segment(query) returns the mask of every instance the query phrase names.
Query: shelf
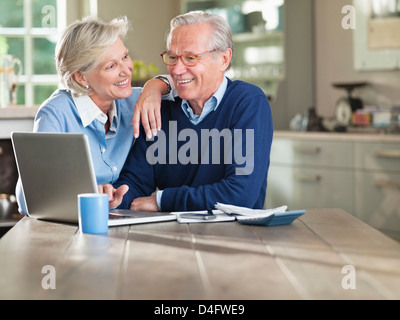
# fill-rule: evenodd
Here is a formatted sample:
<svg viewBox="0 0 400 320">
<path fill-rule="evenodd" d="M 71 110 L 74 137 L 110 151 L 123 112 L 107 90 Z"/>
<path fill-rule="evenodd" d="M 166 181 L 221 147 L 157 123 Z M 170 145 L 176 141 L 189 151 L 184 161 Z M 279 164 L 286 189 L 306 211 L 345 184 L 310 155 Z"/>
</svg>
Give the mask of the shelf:
<svg viewBox="0 0 400 320">
<path fill-rule="evenodd" d="M 249 33 L 244 33 L 234 34 L 233 37 L 233 41 L 236 42 L 243 43 L 257 41 L 268 41 L 275 40 L 273 41 L 279 40 L 283 41 L 284 35 L 282 31 L 272 31 L 270 32 L 264 32 L 254 33 L 247 32 Z"/>
<path fill-rule="evenodd" d="M 234 80 L 240 80 L 246 82 L 252 83 L 253 82 L 278 82 L 283 81 L 284 77 L 283 75 L 277 76 L 271 76 L 253 77 L 247 78 L 243 77 L 239 78 L 231 78 Z"/>
<path fill-rule="evenodd" d="M 243 0 L 184 0 L 186 1 L 182 1 L 182 11 L 187 12 L 185 11 L 200 10 L 205 10 L 211 8 L 217 7 L 223 8 L 227 7 L 240 6 L 243 4 Z"/>
<path fill-rule="evenodd" d="M 264 63 L 266 64 L 250 65 L 241 65 L 233 64 L 230 70 L 225 74 L 229 77 L 233 79 L 238 79 L 242 80 L 246 82 L 279 82 L 283 81 L 285 76 L 284 65 L 282 64 L 272 64 Z"/>
</svg>

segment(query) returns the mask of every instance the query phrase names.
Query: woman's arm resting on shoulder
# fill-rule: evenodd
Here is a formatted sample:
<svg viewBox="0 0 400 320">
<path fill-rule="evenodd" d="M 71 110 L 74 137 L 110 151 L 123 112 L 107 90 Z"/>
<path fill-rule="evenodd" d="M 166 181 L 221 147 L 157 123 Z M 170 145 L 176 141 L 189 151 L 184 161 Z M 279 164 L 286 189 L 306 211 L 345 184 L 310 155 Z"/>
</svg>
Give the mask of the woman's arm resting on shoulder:
<svg viewBox="0 0 400 320">
<path fill-rule="evenodd" d="M 132 122 L 134 135 L 136 139 L 139 135 L 140 122 L 142 123 L 146 136 L 150 138 L 154 135 L 154 137 L 161 128 L 161 100 L 163 99 L 173 100 L 176 95 L 174 86 L 170 76 L 162 76 L 162 78 L 166 78 L 170 84 L 169 85 L 165 82 L 159 79 L 154 78 L 146 82 L 140 95 L 136 103 Z"/>
</svg>

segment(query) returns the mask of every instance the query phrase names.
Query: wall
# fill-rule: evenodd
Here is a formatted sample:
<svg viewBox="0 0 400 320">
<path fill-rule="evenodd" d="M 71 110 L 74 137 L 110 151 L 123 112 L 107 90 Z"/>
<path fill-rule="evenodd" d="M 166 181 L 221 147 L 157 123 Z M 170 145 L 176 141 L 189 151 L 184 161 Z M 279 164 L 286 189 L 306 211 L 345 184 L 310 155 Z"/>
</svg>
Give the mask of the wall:
<svg viewBox="0 0 400 320">
<path fill-rule="evenodd" d="M 333 88 L 331 83 L 336 82 L 367 81 L 372 85 L 354 92 L 366 101 L 363 102 L 370 104 L 382 103 L 400 106 L 400 71 L 386 71 L 358 72 L 354 70 L 353 63 L 353 31 L 343 29 L 341 23 L 344 16 L 341 12 L 343 6 L 352 4 L 352 0 L 314 0 L 315 24 L 315 56 L 316 70 L 315 74 L 316 80 L 316 102 L 318 113 L 323 116 L 328 117 L 334 116 L 335 108 L 335 104 L 338 98 L 346 94 L 344 91 Z"/>
<path fill-rule="evenodd" d="M 165 49 L 165 35 L 169 27 L 169 23 L 171 19 L 180 13 L 180 0 L 174 0 L 116 0 L 112 1 L 106 0 L 98 0 L 98 16 L 107 22 L 113 18 L 126 15 L 132 24 L 132 29 L 128 34 L 126 41 L 126 45 L 130 52 L 132 59 L 137 60 L 144 60 L 147 64 L 154 63 L 160 69 L 160 73 L 167 73 L 167 69 L 161 59 L 160 55 Z"/>
<path fill-rule="evenodd" d="M 356 72 L 353 67 L 353 31 L 342 29 L 341 22 L 344 16 L 341 12 L 344 5 L 352 4 L 352 0 L 285 0 L 285 39 L 286 78 L 281 84 L 277 99 L 271 103 L 275 129 L 288 129 L 290 120 L 298 113 L 302 113 L 312 106 L 316 106 L 319 114 L 325 117 L 330 117 L 334 116 L 336 100 L 346 93 L 332 87 L 332 82 L 369 81 L 373 86 L 356 92 L 368 103 L 382 101 L 396 105 L 400 105 L 400 71 Z M 159 55 L 165 48 L 165 34 L 169 26 L 169 21 L 180 12 L 180 0 L 118 0 L 112 1 L 98 0 L 98 12 L 101 19 L 108 20 L 126 14 L 132 23 L 132 31 L 128 34 L 127 45 L 134 59 L 143 60 L 147 63 L 154 62 L 160 69 L 160 73 L 167 73 L 166 68 Z M 78 0 L 68 0 L 74 3 Z"/>
<path fill-rule="evenodd" d="M 302 113 L 315 104 L 314 85 L 313 29 L 313 0 L 285 0 L 285 16 L 284 20 L 285 40 L 286 78 L 280 86 L 277 99 L 271 103 L 275 129 L 288 129 L 290 120 L 298 113 Z M 167 73 L 167 69 L 158 55 L 165 50 L 165 34 L 169 27 L 169 23 L 172 18 L 181 13 L 181 0 L 149 0 L 145 1 L 137 0 L 98 0 L 98 16 L 104 20 L 108 20 L 126 14 L 132 23 L 132 30 L 128 35 L 126 44 L 130 51 L 132 58 L 136 60 L 143 60 L 147 63 L 154 62 L 160 69 L 160 73 Z"/>
<path fill-rule="evenodd" d="M 271 106 L 274 122 L 274 126 L 275 130 L 288 130 L 290 121 L 296 114 L 306 112 L 310 107 L 315 106 L 314 83 L 314 54 L 313 45 L 314 41 L 313 28 L 313 0 L 285 0 L 284 11 L 285 52 L 286 75 L 285 79 L 280 85 L 278 95 L 276 101 L 272 101 Z"/>
</svg>

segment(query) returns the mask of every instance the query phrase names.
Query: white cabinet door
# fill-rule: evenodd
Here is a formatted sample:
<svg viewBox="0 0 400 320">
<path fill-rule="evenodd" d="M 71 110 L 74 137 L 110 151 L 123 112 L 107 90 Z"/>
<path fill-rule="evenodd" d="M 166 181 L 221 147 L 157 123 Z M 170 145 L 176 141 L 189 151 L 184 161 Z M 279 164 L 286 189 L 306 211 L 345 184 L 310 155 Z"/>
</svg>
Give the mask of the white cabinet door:
<svg viewBox="0 0 400 320">
<path fill-rule="evenodd" d="M 352 143 L 346 142 L 328 141 L 318 140 L 314 141 L 310 140 L 302 140 L 280 139 L 274 139 L 271 149 L 271 162 L 277 164 L 290 164 L 310 166 L 348 168 L 353 166 L 353 148 Z"/>
<path fill-rule="evenodd" d="M 356 216 L 361 220 L 376 228 L 385 232 L 397 234 L 396 238 L 400 239 L 400 174 L 394 174 L 390 172 L 375 172 L 359 171 L 355 173 L 355 183 L 356 193 L 355 198 Z"/>
<path fill-rule="evenodd" d="M 33 123 L 34 123 L 33 119 L 0 119 L 0 139 L 10 139 L 11 137 L 11 133 L 14 131 L 20 131 L 31 132 L 33 129 Z"/>
<path fill-rule="evenodd" d="M 323 168 L 317 168 L 313 169 L 294 166 L 274 166 L 272 165 L 269 172 L 268 183 L 266 207 L 271 208 L 286 205 L 292 210 L 300 209 L 319 208 L 342 208 L 350 213 L 354 213 L 353 200 L 354 196 L 353 192 L 354 188 L 352 173 L 348 170 L 342 170 Z"/>
<path fill-rule="evenodd" d="M 397 143 L 373 143 L 359 142 L 355 144 L 355 160 L 356 164 L 355 181 L 355 215 L 361 220 L 395 238 L 400 240 L 400 145 Z"/>
<path fill-rule="evenodd" d="M 371 170 L 375 170 L 396 171 L 400 174 L 400 145 L 395 143 L 363 143 L 359 142 L 355 144 L 355 162 L 356 168 L 359 168 Z"/>
<path fill-rule="evenodd" d="M 265 208 L 269 208 L 284 205 L 288 205 L 290 209 L 325 208 L 342 208 L 350 213 L 354 213 L 354 184 L 352 175 L 353 157 L 352 143 L 345 142 L 316 140 L 302 140 L 279 138 L 274 140 L 271 151 L 271 166 L 269 170 L 267 193 Z"/>
</svg>

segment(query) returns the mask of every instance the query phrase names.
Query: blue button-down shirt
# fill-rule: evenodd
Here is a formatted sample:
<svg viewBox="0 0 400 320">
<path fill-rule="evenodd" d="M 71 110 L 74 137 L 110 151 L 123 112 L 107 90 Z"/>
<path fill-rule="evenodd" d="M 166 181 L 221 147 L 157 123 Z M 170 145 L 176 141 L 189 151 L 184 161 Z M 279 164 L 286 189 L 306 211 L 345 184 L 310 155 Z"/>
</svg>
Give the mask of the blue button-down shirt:
<svg viewBox="0 0 400 320">
<path fill-rule="evenodd" d="M 58 90 L 46 101 L 43 104 L 36 115 L 34 125 L 34 132 L 60 132 L 83 133 L 88 136 L 91 154 L 98 184 L 112 183 L 116 181 L 123 166 L 128 153 L 134 140 L 133 133 L 133 129 L 131 125 L 135 104 L 141 92 L 140 88 L 134 88 L 131 96 L 125 99 L 115 100 L 108 114 L 104 114 L 88 96 L 73 97 L 70 91 L 64 90 Z M 27 214 L 27 210 L 21 185 L 19 182 L 16 191 L 20 213 Z M 104 125 L 110 116 L 112 120 L 110 130 L 106 135 Z"/>
</svg>

